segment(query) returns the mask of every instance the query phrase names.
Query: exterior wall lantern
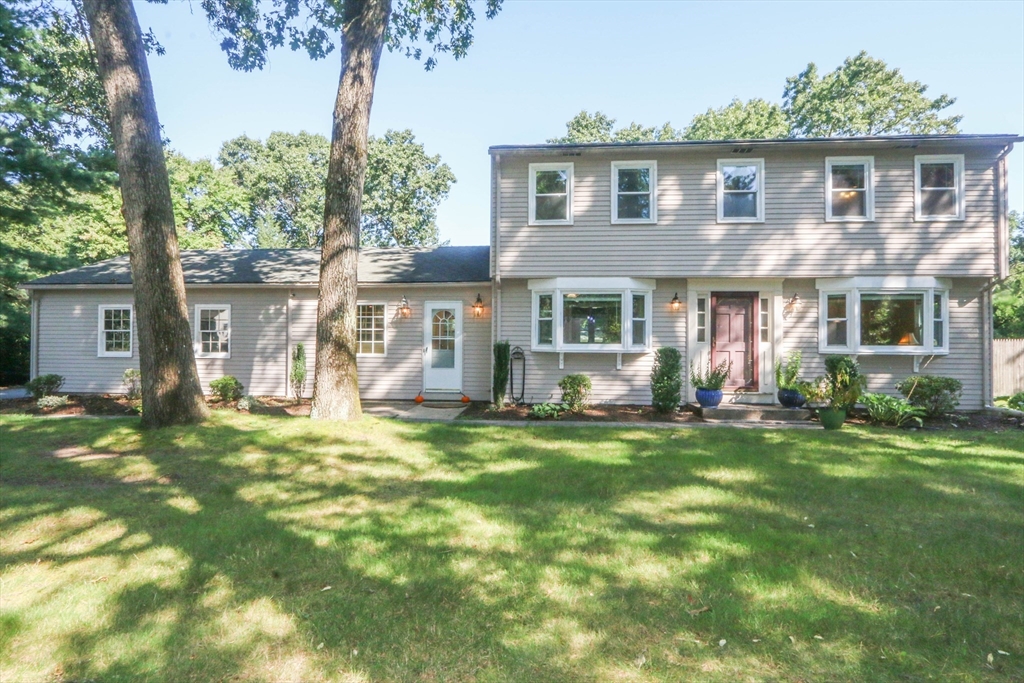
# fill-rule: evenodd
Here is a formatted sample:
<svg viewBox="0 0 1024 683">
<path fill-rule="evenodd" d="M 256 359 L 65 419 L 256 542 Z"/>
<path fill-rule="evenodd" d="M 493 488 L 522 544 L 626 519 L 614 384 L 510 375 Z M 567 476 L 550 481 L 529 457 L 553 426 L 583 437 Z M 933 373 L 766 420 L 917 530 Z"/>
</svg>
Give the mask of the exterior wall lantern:
<svg viewBox="0 0 1024 683">
<path fill-rule="evenodd" d="M 670 307 L 673 312 L 678 312 L 681 306 L 681 302 L 678 296 L 678 293 L 675 294 L 670 302 Z"/>
<path fill-rule="evenodd" d="M 478 318 L 482 316 L 484 307 L 484 304 L 479 293 L 475 301 L 472 306 L 473 312 L 474 317 Z"/>
<path fill-rule="evenodd" d="M 789 318 L 794 313 L 800 309 L 802 305 L 802 300 L 798 294 L 794 294 L 783 306 L 783 314 L 785 318 Z"/>
<path fill-rule="evenodd" d="M 403 318 L 409 318 L 411 315 L 411 309 L 407 297 L 403 295 L 398 309 L 399 315 Z"/>
</svg>

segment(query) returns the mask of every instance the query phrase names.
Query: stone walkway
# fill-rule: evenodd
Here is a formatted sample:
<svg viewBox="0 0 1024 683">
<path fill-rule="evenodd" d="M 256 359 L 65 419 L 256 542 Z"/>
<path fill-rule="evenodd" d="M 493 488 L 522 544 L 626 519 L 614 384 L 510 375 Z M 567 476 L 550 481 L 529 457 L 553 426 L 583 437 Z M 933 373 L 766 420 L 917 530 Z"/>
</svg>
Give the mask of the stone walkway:
<svg viewBox="0 0 1024 683">
<path fill-rule="evenodd" d="M 444 402 L 429 402 L 418 404 L 409 401 L 399 402 L 367 402 L 362 403 L 363 412 L 374 417 L 388 417 L 411 421 L 434 422 L 446 422 L 454 420 L 465 411 L 468 406 L 464 404 Z"/>
</svg>

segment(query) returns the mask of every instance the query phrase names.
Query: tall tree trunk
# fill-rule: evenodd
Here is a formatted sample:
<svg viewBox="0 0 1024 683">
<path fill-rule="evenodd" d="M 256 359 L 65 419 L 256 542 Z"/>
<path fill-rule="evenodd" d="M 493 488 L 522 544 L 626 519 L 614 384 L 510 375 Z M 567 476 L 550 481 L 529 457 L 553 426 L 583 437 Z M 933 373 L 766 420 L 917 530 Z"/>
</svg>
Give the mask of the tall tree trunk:
<svg viewBox="0 0 1024 683">
<path fill-rule="evenodd" d="M 154 95 L 139 24 L 131 0 L 83 0 L 97 59 L 97 66 L 108 102 L 130 251 L 144 410 L 141 422 L 148 428 L 202 421 L 208 414 L 195 362 L 169 184 Z"/>
<path fill-rule="evenodd" d="M 361 416 L 356 363 L 357 338 L 356 331 L 357 268 L 362 199 L 368 148 L 368 129 L 376 76 L 391 10 L 391 0 L 346 0 L 341 53 L 342 68 L 334 115 L 329 167 L 326 182 L 326 198 L 317 319 L 317 345 L 311 418 L 353 420 Z"/>
</svg>

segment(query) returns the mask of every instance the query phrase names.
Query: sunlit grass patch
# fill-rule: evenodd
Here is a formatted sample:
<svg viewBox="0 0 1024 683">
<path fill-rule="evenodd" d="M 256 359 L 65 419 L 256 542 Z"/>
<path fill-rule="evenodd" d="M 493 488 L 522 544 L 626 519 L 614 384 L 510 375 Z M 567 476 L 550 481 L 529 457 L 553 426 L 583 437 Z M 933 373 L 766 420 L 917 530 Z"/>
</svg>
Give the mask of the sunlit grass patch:
<svg viewBox="0 0 1024 683">
<path fill-rule="evenodd" d="M 475 681 L 708 680 L 1012 680 L 1024 678 L 1024 447 L 1019 434 L 958 433 L 952 436 L 859 428 L 833 433 L 779 430 L 657 430 L 579 427 L 522 429 L 458 424 L 412 424 L 369 419 L 351 425 L 219 412 L 204 426 L 140 433 L 136 420 L 46 420 L 5 417 L 0 429 L 0 680 L 440 680 Z"/>
</svg>

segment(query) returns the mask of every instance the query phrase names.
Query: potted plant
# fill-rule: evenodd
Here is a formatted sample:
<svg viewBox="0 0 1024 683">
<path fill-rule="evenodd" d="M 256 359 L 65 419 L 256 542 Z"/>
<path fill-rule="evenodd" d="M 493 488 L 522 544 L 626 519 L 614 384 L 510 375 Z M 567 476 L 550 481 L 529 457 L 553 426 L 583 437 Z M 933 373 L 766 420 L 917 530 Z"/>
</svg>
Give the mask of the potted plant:
<svg viewBox="0 0 1024 683">
<path fill-rule="evenodd" d="M 722 389 L 730 374 L 732 364 L 731 361 L 723 361 L 713 368 L 709 359 L 705 372 L 695 367 L 692 362 L 690 368 L 690 381 L 695 390 L 697 402 L 703 408 L 717 408 L 723 397 Z"/>
<path fill-rule="evenodd" d="M 806 398 L 800 391 L 801 382 L 797 379 L 802 363 L 802 355 L 800 351 L 793 351 L 787 357 L 784 363 L 782 359 L 777 359 L 775 365 L 775 379 L 778 390 L 777 395 L 780 404 L 784 407 L 790 409 L 797 409 L 805 404 Z"/>
<path fill-rule="evenodd" d="M 845 421 L 848 411 L 855 405 L 861 394 L 866 383 L 856 360 L 848 357 L 833 355 L 825 358 L 826 374 L 817 378 L 812 382 L 801 385 L 800 389 L 809 403 L 818 407 L 817 414 L 824 428 L 828 430 L 840 429 Z"/>
</svg>

